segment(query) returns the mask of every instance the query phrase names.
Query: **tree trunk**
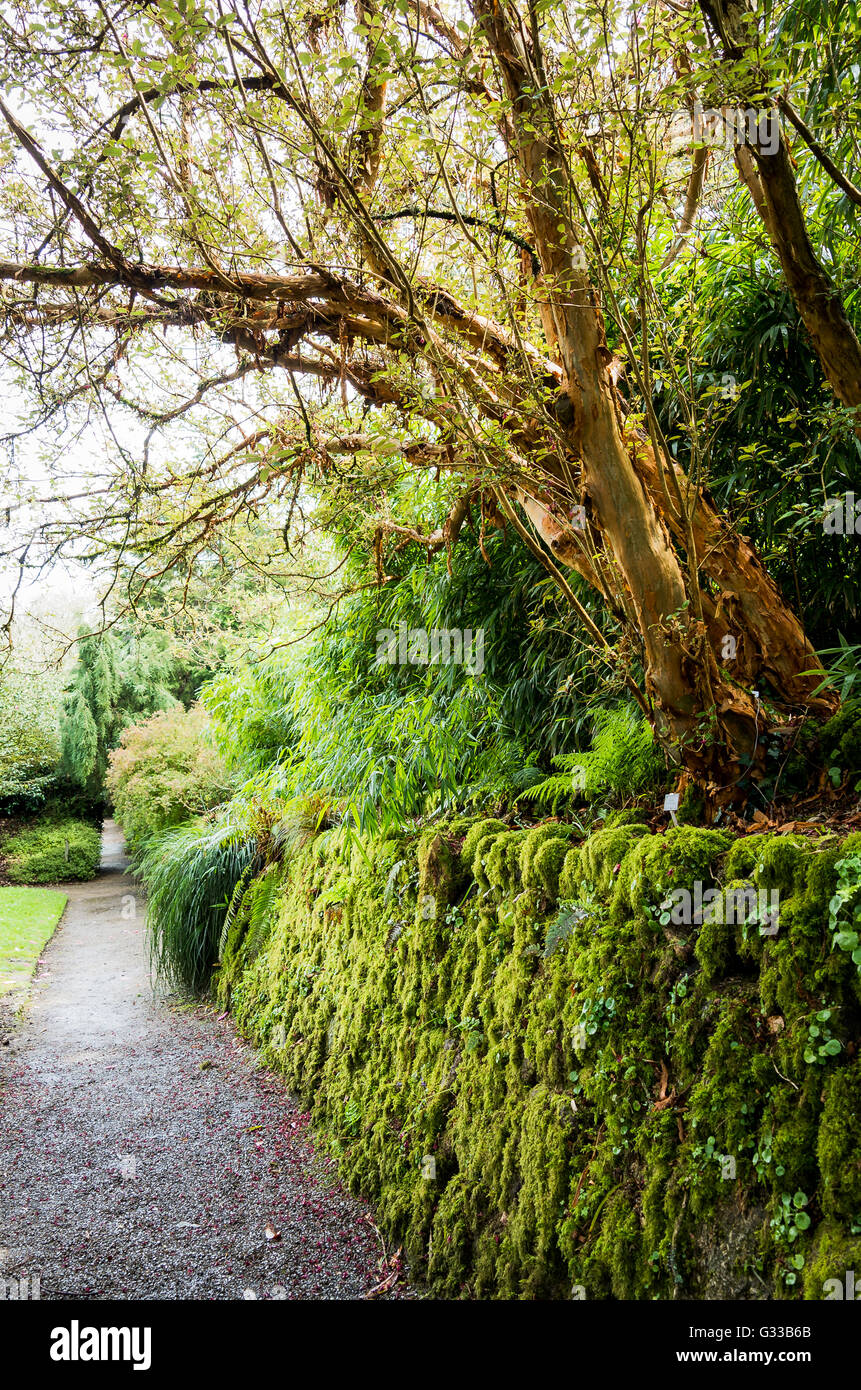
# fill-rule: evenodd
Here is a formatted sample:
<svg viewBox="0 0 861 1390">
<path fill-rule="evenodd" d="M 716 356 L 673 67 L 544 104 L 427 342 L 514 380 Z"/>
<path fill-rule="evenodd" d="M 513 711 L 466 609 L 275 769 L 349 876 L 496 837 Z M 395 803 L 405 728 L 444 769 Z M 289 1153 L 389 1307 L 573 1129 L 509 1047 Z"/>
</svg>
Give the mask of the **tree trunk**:
<svg viewBox="0 0 861 1390">
<path fill-rule="evenodd" d="M 549 101 L 536 36 L 529 40 L 509 26 L 503 9 L 490 0 L 473 0 L 473 11 L 482 24 L 500 68 L 512 110 L 510 151 L 521 169 L 525 207 L 541 262 L 541 280 L 552 323 L 551 351 L 558 353 L 573 418 L 568 433 L 572 453 L 580 458 L 582 488 L 606 551 L 614 585 L 633 614 L 643 647 L 647 692 L 655 704 L 656 723 L 666 742 L 677 743 L 687 768 L 725 784 L 738 776 L 738 766 L 762 754 L 763 717 L 758 702 L 739 680 L 758 669 L 789 703 L 808 703 L 814 681 L 800 674 L 817 663 L 797 619 L 785 605 L 746 541 L 733 535 L 701 497 L 688 527 L 681 517 L 669 518 L 654 454 L 643 443 L 624 438 L 602 316 L 570 217 L 570 177 Z M 669 532 L 672 525 L 685 547 L 694 549 L 722 589 L 716 601 L 697 590 L 689 595 L 684 572 Z M 547 507 L 540 513 L 531 516 L 552 547 L 562 560 L 583 571 L 576 544 L 561 545 L 565 527 Z M 715 647 L 721 632 L 739 637 L 739 678 L 716 660 Z"/>
<path fill-rule="evenodd" d="M 861 406 L 861 344 L 847 316 L 839 293 L 816 255 L 810 239 L 786 142 L 781 132 L 777 148 L 771 153 L 758 147 L 756 140 L 736 149 L 736 163 L 775 250 L 790 294 L 810 337 L 826 378 L 839 402 L 849 407 Z M 726 59 L 737 65 L 743 58 L 755 69 L 755 56 L 750 48 L 751 29 L 743 20 L 751 8 L 740 0 L 701 0 L 701 7 L 719 37 Z M 752 106 L 763 103 L 751 77 L 748 100 Z"/>
</svg>

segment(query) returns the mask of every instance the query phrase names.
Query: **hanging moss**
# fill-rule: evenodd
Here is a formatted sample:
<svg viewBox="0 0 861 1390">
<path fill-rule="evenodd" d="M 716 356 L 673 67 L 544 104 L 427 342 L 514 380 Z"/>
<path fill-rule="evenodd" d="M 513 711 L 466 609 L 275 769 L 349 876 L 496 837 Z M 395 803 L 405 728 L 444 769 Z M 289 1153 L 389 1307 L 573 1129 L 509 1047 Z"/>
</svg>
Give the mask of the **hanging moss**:
<svg viewBox="0 0 861 1390">
<path fill-rule="evenodd" d="M 498 819 L 489 819 L 485 818 L 474 822 L 466 832 L 461 851 L 461 861 L 464 866 L 471 871 L 474 863 L 476 853 L 482 841 L 508 829 L 505 823 Z"/>
<path fill-rule="evenodd" d="M 420 837 L 417 848 L 420 909 L 426 912 L 432 902 L 434 915 L 442 914 L 455 895 L 456 877 L 454 858 L 451 849 L 441 830 L 429 830 Z"/>
<path fill-rule="evenodd" d="M 822 1175 L 822 1207 L 825 1214 L 857 1226 L 861 1235 L 861 1064 L 857 1062 L 832 1076 L 828 1080 L 818 1138 L 817 1156 Z"/>
<path fill-rule="evenodd" d="M 537 886 L 538 890 L 548 902 L 556 901 L 558 897 L 559 877 L 570 845 L 566 839 L 554 837 L 545 841 L 539 848 L 532 862 L 531 880 Z"/>
<path fill-rule="evenodd" d="M 368 843 L 360 854 L 333 835 L 315 840 L 293 860 L 250 950 L 250 905 L 237 915 L 227 935 L 219 982 L 241 1026 L 309 1107 L 350 1185 L 375 1202 L 382 1225 L 406 1249 L 414 1275 L 446 1297 L 569 1297 L 575 1284 L 590 1298 L 822 1297 L 822 1281 L 861 1260 L 859 1018 L 858 971 L 849 954 L 832 946 L 827 910 L 843 845 L 777 836 L 733 837 L 690 825 L 651 835 L 642 821 L 608 825 L 578 846 L 571 828 L 555 822 L 520 831 L 488 819 L 439 825 L 416 836 Z M 758 921 L 662 920 L 667 893 L 696 886 L 780 892 L 779 932 L 765 936 Z"/>
<path fill-rule="evenodd" d="M 581 873 L 581 849 L 580 845 L 574 845 L 567 850 L 559 876 L 558 886 L 559 898 L 564 899 L 573 899 L 577 894 Z"/>
<path fill-rule="evenodd" d="M 524 888 L 531 893 L 555 897 L 560 870 L 571 841 L 571 829 L 554 822 L 537 826 L 526 832 L 521 845 L 519 859 L 521 877 Z"/>
<path fill-rule="evenodd" d="M 616 876 L 629 849 L 639 837 L 647 833 L 647 827 L 639 824 L 622 824 L 607 827 L 590 837 L 583 846 L 579 859 L 579 875 L 575 883 L 607 897 L 616 885 Z"/>
</svg>

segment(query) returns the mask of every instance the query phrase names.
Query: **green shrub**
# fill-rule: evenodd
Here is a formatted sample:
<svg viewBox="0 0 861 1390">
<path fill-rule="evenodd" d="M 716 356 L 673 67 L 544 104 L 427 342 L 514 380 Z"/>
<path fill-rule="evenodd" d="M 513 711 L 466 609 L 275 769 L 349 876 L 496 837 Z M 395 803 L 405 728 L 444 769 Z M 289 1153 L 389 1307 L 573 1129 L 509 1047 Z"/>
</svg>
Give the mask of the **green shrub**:
<svg viewBox="0 0 861 1390">
<path fill-rule="evenodd" d="M 209 810 L 224 799 L 228 786 L 228 777 L 223 761 L 209 739 L 209 718 L 199 705 L 187 711 L 178 706 L 156 714 L 124 731 L 119 747 L 111 753 L 106 783 L 116 816 L 132 848 L 152 835 Z"/>
<path fill-rule="evenodd" d="M 613 709 L 600 711 L 595 718 L 591 750 L 557 756 L 554 760 L 560 772 L 529 788 L 528 797 L 556 813 L 580 799 L 591 803 L 603 797 L 618 800 L 652 789 L 665 777 L 664 761 L 650 726 L 634 706 L 621 705 Z"/>
<path fill-rule="evenodd" d="M 2 847 L 6 863 L 6 872 L 11 882 L 26 884 L 50 883 L 93 879 L 98 868 L 101 854 L 101 839 L 99 830 L 93 824 L 69 818 L 57 821 L 42 821 L 6 839 Z"/>
<path fill-rule="evenodd" d="M 822 728 L 821 739 L 826 765 L 833 770 L 832 779 L 838 784 L 842 774 L 848 773 L 851 778 L 857 778 L 861 772 L 861 700 L 852 700 L 844 703 L 838 711 Z"/>
</svg>

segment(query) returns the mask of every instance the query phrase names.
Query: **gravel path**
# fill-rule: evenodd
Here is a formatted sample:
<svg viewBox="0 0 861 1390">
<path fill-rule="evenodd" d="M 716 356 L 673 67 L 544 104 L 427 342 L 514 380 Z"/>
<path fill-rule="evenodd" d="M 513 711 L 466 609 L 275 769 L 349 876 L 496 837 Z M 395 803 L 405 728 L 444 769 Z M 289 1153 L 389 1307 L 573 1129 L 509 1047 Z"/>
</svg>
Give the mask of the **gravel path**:
<svg viewBox="0 0 861 1390">
<path fill-rule="evenodd" d="M 258 1067 L 253 1052 L 215 1012 L 153 994 L 145 952 L 143 907 L 127 868 L 117 827 L 105 825 L 101 874 L 93 883 L 71 886 L 64 922 L 47 950 L 24 1021 L 0 1049 L 0 1277 L 41 1275 L 41 1298 L 241 1299 L 252 1298 L 357 1299 L 394 1275 L 365 1207 L 347 1194 L 309 1140 L 307 1119 L 276 1076 Z M 405 1283 L 399 1280 L 388 1297 L 405 1295 Z"/>
</svg>

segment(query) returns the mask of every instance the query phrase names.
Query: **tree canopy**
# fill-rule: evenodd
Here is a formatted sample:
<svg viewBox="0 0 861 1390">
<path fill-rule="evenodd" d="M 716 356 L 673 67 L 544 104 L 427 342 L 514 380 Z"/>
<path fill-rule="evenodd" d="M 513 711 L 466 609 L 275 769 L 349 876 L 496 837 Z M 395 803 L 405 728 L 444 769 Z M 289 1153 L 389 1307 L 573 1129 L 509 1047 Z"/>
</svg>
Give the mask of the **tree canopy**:
<svg viewBox="0 0 861 1390">
<path fill-rule="evenodd" d="M 42 512 L 36 528 L 13 527 L 7 554 L 21 564 L 42 563 L 67 549 L 100 562 L 133 553 L 128 593 L 221 545 L 250 569 L 299 576 L 307 527 L 335 528 L 345 548 L 369 556 L 354 586 L 395 582 L 399 552 L 448 553 L 470 527 L 481 549 L 500 526 L 515 534 L 558 588 L 596 665 L 622 683 L 689 768 L 716 789 L 763 765 L 766 731 L 796 712 L 834 710 L 797 609 L 805 605 L 793 524 L 821 534 L 810 569 L 848 571 L 821 531 L 822 487 L 858 468 L 861 350 L 851 319 L 858 286 L 857 8 L 806 1 L 624 4 L 395 0 L 226 7 L 213 3 L 45 4 L 11 7 L 3 21 L 3 353 L 21 391 L 17 457 L 39 438 L 46 487 L 22 491 Z M 770 473 L 792 489 L 778 544 L 762 534 L 766 564 L 737 522 Z M 758 297 L 769 320 L 756 342 L 737 352 L 738 326 Z M 814 452 L 829 461 L 811 486 Z M 781 353 L 795 370 L 774 370 Z"/>
</svg>

